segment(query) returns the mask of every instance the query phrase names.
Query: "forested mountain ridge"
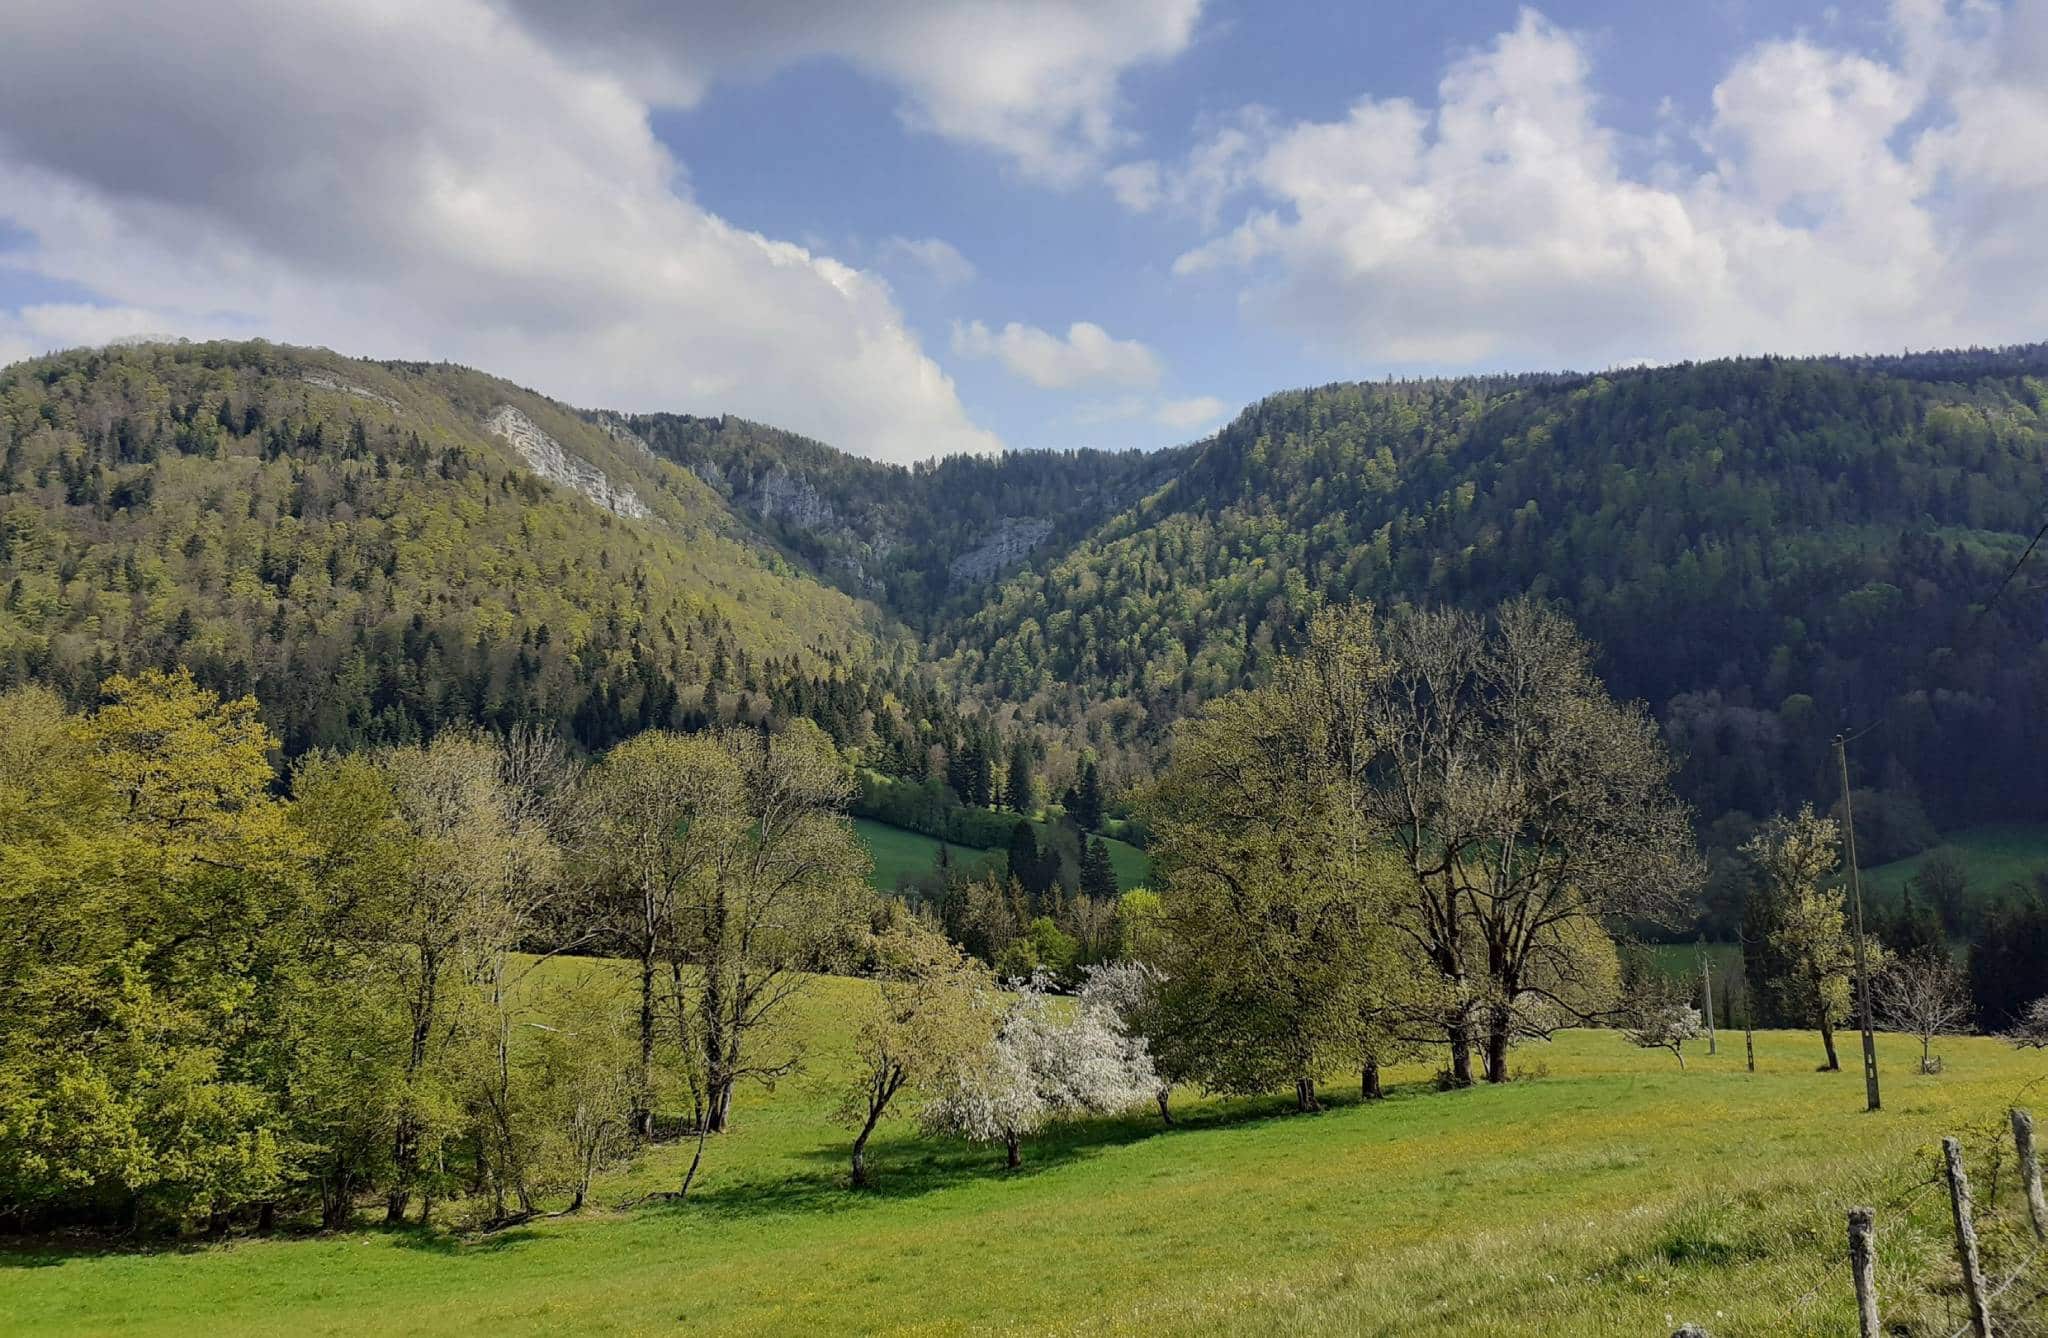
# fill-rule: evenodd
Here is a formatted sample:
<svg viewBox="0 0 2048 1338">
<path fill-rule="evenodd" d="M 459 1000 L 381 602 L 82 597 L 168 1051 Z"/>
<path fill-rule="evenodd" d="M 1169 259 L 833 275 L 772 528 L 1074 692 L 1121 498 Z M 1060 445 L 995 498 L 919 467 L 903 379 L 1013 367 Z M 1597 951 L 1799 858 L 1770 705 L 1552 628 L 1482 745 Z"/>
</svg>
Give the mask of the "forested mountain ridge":
<svg viewBox="0 0 2048 1338">
<path fill-rule="evenodd" d="M 1684 760 L 1680 787 L 1708 821 L 1730 811 L 1763 814 L 1827 792 L 1827 744 L 1836 731 L 1882 722 L 1856 749 L 1858 783 L 1925 807 L 1941 823 L 2042 812 L 2048 788 L 2035 763 L 2048 739 L 2042 574 L 2026 572 L 1987 614 L 1976 612 L 2042 519 L 2048 443 L 2048 345 L 2011 350 L 1859 360 L 1749 359 L 1597 375 L 1337 385 L 1276 395 L 1252 407 L 1198 452 L 1176 479 L 1059 557 L 1014 576 L 986 606 L 942 628 L 932 649 L 966 685 L 1049 723 L 1082 727 L 1090 743 L 1143 769 L 1171 721 L 1201 701 L 1255 678 L 1276 645 L 1290 645 L 1313 603 L 1351 597 L 1482 606 L 1525 589 L 1559 603 L 1604 651 L 1600 667 L 1615 692 L 1649 702 Z"/>
<path fill-rule="evenodd" d="M 1849 359 L 1748 359 L 1616 372 L 1334 385 L 1269 396 L 1205 443 L 1158 453 L 1048 452 L 890 467 L 740 418 L 574 411 L 481 373 L 254 344 L 153 346 L 67 353 L 0 370 L 0 677 L 49 681 L 80 703 L 110 671 L 179 661 L 221 692 L 256 691 L 288 749 L 418 737 L 449 721 L 554 720 L 594 749 L 648 724 L 807 714 L 893 776 L 947 777 L 957 752 L 1003 759 L 1023 736 L 1055 795 L 1093 751 L 1112 797 L 1153 769 L 1173 721 L 1204 700 L 1256 679 L 1318 603 L 1353 598 L 1480 607 L 1527 590 L 1557 603 L 1603 651 L 1599 668 L 1616 694 L 1648 702 L 1683 762 L 1679 788 L 1706 821 L 1780 811 L 1828 792 L 1831 736 L 1875 724 L 1855 749 L 1856 785 L 1872 792 L 1873 860 L 1892 855 L 1883 832 L 2048 812 L 2048 780 L 2033 763 L 2048 743 L 2048 577 L 2025 569 L 1987 612 L 1981 607 L 2041 520 L 2048 447 L 2048 347 Z M 991 714 L 975 723 L 935 678 Z"/>
<path fill-rule="evenodd" d="M 916 656 L 906 636 L 873 607 L 812 579 L 749 534 L 708 487 L 615 425 L 606 429 L 538 395 L 484 374 L 445 365 L 373 363 L 261 343 L 161 344 L 64 353 L 0 370 L 0 679 L 45 681 L 82 703 L 111 672 L 180 662 L 227 696 L 254 691 L 288 750 L 413 739 L 452 721 L 552 720 L 597 747 L 635 727 L 675 723 L 705 708 L 756 715 L 799 677 L 812 681 L 797 694 L 852 696 L 827 713 L 848 717 L 877 708 Z M 858 665 L 860 683 L 818 688 Z"/>
<path fill-rule="evenodd" d="M 802 436 L 731 416 L 597 414 L 596 421 L 619 424 L 704 480 L 766 537 L 792 551 L 818 575 L 860 595 L 873 597 L 911 625 L 926 625 L 941 609 L 964 604 L 1031 556 L 1061 551 L 1174 476 L 1194 450 L 1010 452 L 994 457 L 955 456 L 905 467 L 848 455 Z"/>
</svg>

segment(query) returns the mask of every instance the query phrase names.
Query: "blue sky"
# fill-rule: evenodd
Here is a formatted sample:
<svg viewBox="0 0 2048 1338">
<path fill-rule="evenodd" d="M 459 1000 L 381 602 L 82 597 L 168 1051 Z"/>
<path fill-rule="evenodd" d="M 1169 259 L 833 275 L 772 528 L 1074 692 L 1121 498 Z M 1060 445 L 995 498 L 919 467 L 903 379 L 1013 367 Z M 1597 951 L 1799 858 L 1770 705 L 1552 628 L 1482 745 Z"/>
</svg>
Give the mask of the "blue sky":
<svg viewBox="0 0 2048 1338">
<path fill-rule="evenodd" d="M 929 349 L 946 350 L 954 320 L 1019 321 L 1056 332 L 1085 319 L 1158 350 L 1167 366 L 1162 392 L 1178 398 L 1216 397 L 1234 409 L 1278 388 L 1436 368 L 1334 354 L 1240 321 L 1234 285 L 1175 278 L 1171 261 L 1203 237 L 1190 219 L 1126 211 L 1105 186 L 1047 190 L 995 152 L 904 129 L 895 90 L 827 58 L 715 91 L 701 106 L 659 114 L 654 130 L 687 166 L 696 198 L 736 223 L 877 265 Z M 1336 120 L 1362 95 L 1430 100 L 1448 62 L 1516 27 L 1519 4 L 1373 5 L 1283 1 L 1205 6 L 1198 36 L 1174 61 L 1137 69 L 1123 80 L 1124 121 L 1142 151 L 1172 157 L 1199 142 L 1204 126 L 1250 104 L 1270 108 L 1280 120 Z M 1740 51 L 1762 39 L 1816 31 L 1847 35 L 1859 25 L 1823 3 L 1647 5 L 1609 1 L 1544 5 L 1543 13 L 1588 41 L 1608 122 L 1629 135 L 1654 136 L 1667 100 L 1686 117 L 1704 116 L 1716 79 Z M 1088 420 L 1115 392 L 1047 394 L 987 361 L 950 360 L 964 400 L 1012 446 L 1161 445 L 1192 435 L 1160 423 Z M 975 266 L 972 280 L 945 284 L 882 244 L 889 237 L 939 237 Z M 1867 23 L 1861 41 L 1885 37 Z"/>
<path fill-rule="evenodd" d="M 258 335 L 367 355 L 463 360 L 584 405 L 741 412 L 886 459 L 1003 447 L 1156 446 L 1210 432 L 1244 403 L 1279 388 L 1346 378 L 2036 339 L 2047 333 L 2048 0 L 1803 3 L 1432 5 L 1042 0 L 764 0 L 749 6 L 663 0 L 381 0 L 301 14 L 246 0 L 32 2 L 0 59 L 0 359 L 138 333 Z"/>
</svg>

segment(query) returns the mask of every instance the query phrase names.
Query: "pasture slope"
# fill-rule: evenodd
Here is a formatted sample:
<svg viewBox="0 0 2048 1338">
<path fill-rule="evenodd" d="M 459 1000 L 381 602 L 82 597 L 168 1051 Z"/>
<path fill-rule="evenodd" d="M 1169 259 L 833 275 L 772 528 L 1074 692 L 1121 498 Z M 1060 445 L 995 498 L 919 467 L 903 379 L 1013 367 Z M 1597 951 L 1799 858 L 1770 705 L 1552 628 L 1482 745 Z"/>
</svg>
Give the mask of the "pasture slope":
<svg viewBox="0 0 2048 1338">
<path fill-rule="evenodd" d="M 946 846 L 955 862 L 967 868 L 990 862 L 1007 865 L 1006 851 L 965 846 L 870 819 L 854 819 L 855 830 L 867 847 L 874 865 L 869 881 L 877 891 L 895 891 L 902 877 L 930 873 L 939 847 Z M 1150 878 L 1150 861 L 1143 849 L 1115 838 L 1103 837 L 1121 890 L 1146 885 Z M 1046 828 L 1044 822 L 1034 822 L 1043 840 Z"/>
<path fill-rule="evenodd" d="M 1388 1101 L 1363 1106 L 1336 1083 L 1326 1113 L 1295 1116 L 1279 1100 L 1181 1101 L 1175 1129 L 1145 1115 L 1068 1125 L 1028 1145 L 1024 1169 L 1005 1174 L 999 1151 L 919 1139 L 904 1125 L 889 1126 L 874 1152 L 880 1188 L 857 1194 L 845 1184 L 845 1135 L 828 1122 L 843 1017 L 865 984 L 826 978 L 806 994 L 800 1023 L 812 1040 L 808 1074 L 740 1097 L 735 1132 L 712 1141 L 699 1187 L 686 1205 L 615 1206 L 480 1237 L 366 1226 L 338 1234 L 152 1250 L 39 1244 L 0 1248 L 0 1331 L 35 1335 L 470 1334 L 910 1332 L 1210 1333 L 1269 1332 L 1651 1335 L 1696 1318 L 1717 1334 L 1838 1334 L 1854 1327 L 1840 1237 L 1848 1203 L 1904 1201 L 1881 1218 L 1880 1284 L 1896 1311 L 1949 1275 L 1940 1195 L 1906 1192 L 1927 1176 L 1942 1132 L 1982 1141 L 2013 1096 L 2048 1073 L 2048 1058 L 1983 1038 L 1944 1041 L 1945 1075 L 1913 1075 L 1909 1040 L 1883 1039 L 1887 1109 L 1866 1115 L 1857 1073 L 1817 1074 L 1818 1039 L 1803 1033 L 1760 1033 L 1757 1074 L 1744 1072 L 1739 1035 L 1710 1058 L 1699 1045 L 1683 1072 L 1667 1053 L 1634 1050 L 1612 1032 L 1580 1031 L 1517 1051 L 1515 1064 L 1534 1080 L 1461 1092 L 1436 1092 L 1431 1061 L 1399 1068 Z M 688 1149 L 668 1145 L 606 1178 L 598 1199 L 612 1206 L 676 1180 Z"/>
</svg>

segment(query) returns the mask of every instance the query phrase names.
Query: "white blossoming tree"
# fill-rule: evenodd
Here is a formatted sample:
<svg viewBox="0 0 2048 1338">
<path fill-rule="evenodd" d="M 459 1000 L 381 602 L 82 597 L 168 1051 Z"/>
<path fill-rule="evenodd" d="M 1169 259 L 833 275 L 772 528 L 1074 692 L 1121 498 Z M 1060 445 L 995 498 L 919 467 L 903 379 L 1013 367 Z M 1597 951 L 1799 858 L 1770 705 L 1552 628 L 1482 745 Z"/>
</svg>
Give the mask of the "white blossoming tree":
<svg viewBox="0 0 2048 1338">
<path fill-rule="evenodd" d="M 1662 976 L 1652 976 L 1637 985 L 1621 1026 L 1622 1034 L 1634 1045 L 1644 1048 L 1663 1048 L 1673 1053 L 1681 1069 L 1685 1068 L 1684 1045 L 1705 1033 L 1702 1013 L 1686 1000 L 1682 986 Z"/>
<path fill-rule="evenodd" d="M 1063 1018 L 1047 993 L 1047 978 L 1041 974 L 1020 987 L 990 1044 L 962 1060 L 940 1083 L 920 1114 L 927 1133 L 957 1136 L 978 1142 L 1004 1145 L 1010 1168 L 1021 1164 L 1021 1142 L 1054 1119 L 1124 1111 L 1154 1098 L 1160 1081 L 1141 1040 L 1123 1034 L 1109 1008 L 1083 1001 Z"/>
<path fill-rule="evenodd" d="M 1142 961 L 1124 961 L 1086 966 L 1079 996 L 1081 1008 L 1096 1011 L 1123 1039 L 1132 1063 L 1148 1059 L 1158 1079 L 1154 1096 L 1163 1122 L 1171 1126 L 1170 1100 L 1173 1087 L 1185 1079 L 1184 1040 L 1176 1030 L 1162 1024 L 1160 987 L 1164 980 L 1158 969 Z"/>
<path fill-rule="evenodd" d="M 2006 1035 L 2013 1044 L 2023 1048 L 2048 1049 L 2048 996 L 2032 1001 L 2022 1012 L 2016 1024 Z"/>
</svg>

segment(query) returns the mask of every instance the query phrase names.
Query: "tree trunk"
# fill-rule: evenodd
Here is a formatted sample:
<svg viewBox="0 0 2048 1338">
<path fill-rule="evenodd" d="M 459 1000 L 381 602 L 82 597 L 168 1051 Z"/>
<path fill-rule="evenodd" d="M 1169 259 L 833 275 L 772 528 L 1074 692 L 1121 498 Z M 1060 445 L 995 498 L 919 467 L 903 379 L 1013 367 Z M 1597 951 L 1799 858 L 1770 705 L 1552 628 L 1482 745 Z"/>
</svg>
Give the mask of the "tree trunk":
<svg viewBox="0 0 2048 1338">
<path fill-rule="evenodd" d="M 386 1195 L 386 1225 L 395 1226 L 403 1222 L 410 1197 L 409 1191 L 402 1187 L 394 1187 Z"/>
<path fill-rule="evenodd" d="M 1302 1077 L 1297 1079 L 1295 1085 L 1297 1108 L 1299 1112 L 1315 1112 L 1321 1109 L 1315 1091 L 1314 1078 Z"/>
<path fill-rule="evenodd" d="M 1171 1089 L 1167 1087 L 1162 1087 L 1157 1090 L 1156 1096 L 1159 1112 L 1163 1123 L 1168 1126 L 1172 1126 L 1175 1122 L 1169 1108 Z"/>
<path fill-rule="evenodd" d="M 1453 1024 L 1450 1046 L 1452 1086 L 1460 1088 L 1469 1087 L 1473 1084 L 1469 1026 L 1463 1018 Z"/>
<path fill-rule="evenodd" d="M 1361 1089 L 1362 1100 L 1375 1101 L 1384 1097 L 1378 1060 L 1374 1057 L 1367 1059 L 1362 1070 Z"/>
<path fill-rule="evenodd" d="M 1511 1030 L 1509 1021 L 1505 1015 L 1497 1015 L 1489 1020 L 1485 1058 L 1485 1075 L 1487 1082 L 1495 1084 L 1508 1082 L 1508 1053 L 1510 1048 Z"/>
<path fill-rule="evenodd" d="M 274 1201 L 266 1201 L 259 1205 L 257 1230 L 265 1236 L 274 1233 L 276 1226 L 276 1205 Z"/>
<path fill-rule="evenodd" d="M 636 1076 L 635 1106 L 631 1116 L 633 1132 L 642 1141 L 652 1140 L 654 1133 L 654 1121 L 652 1091 L 655 1032 L 654 986 L 655 964 L 654 944 L 650 938 L 642 946 L 640 985 L 639 1042 L 638 1070 Z"/>
<path fill-rule="evenodd" d="M 1013 1133 L 1006 1136 L 1006 1166 L 1010 1169 L 1015 1169 L 1021 1166 L 1020 1141 L 1017 1135 Z"/>
<path fill-rule="evenodd" d="M 851 1154 L 851 1179 L 853 1187 L 864 1188 L 870 1184 L 865 1157 L 865 1148 L 894 1091 L 882 1095 L 880 1101 L 871 1101 L 869 1114 L 852 1145 Z"/>
<path fill-rule="evenodd" d="M 692 1160 L 681 1183 L 677 1196 L 679 1200 L 686 1199 L 700 1166 L 708 1133 L 708 1119 L 699 1119 L 698 1137 Z"/>
<path fill-rule="evenodd" d="M 1826 1016 L 1826 1010 L 1823 1010 L 1819 1021 L 1827 1059 L 1824 1071 L 1833 1072 L 1841 1071 L 1834 1041 L 1834 1029 L 1830 1018 Z"/>
<path fill-rule="evenodd" d="M 721 1065 L 719 1073 L 710 1086 L 710 1098 L 707 1105 L 704 1123 L 709 1132 L 722 1133 L 728 1129 L 734 1082 Z"/>
</svg>

